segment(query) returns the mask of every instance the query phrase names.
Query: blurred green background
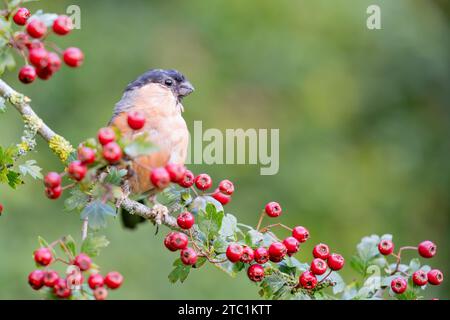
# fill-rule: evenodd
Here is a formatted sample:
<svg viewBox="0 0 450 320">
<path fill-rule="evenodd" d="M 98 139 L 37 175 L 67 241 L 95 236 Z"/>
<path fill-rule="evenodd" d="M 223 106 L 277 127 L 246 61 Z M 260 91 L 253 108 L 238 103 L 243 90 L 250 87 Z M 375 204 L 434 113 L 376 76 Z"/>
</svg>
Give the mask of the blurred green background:
<svg viewBox="0 0 450 320">
<path fill-rule="evenodd" d="M 177 68 L 187 76 L 198 90 L 185 100 L 185 117 L 190 127 L 194 120 L 203 120 L 203 128 L 280 128 L 280 172 L 274 176 L 259 176 L 259 166 L 189 166 L 194 172 L 208 171 L 215 180 L 230 178 L 238 190 L 227 209 L 245 223 L 255 224 L 260 210 L 268 200 L 278 200 L 284 206 L 283 223 L 308 226 L 312 236 L 298 257 L 309 262 L 312 245 L 323 241 L 349 259 L 362 235 L 393 233 L 396 245 L 414 245 L 427 238 L 439 244 L 436 258 L 427 262 L 449 274 L 450 152 L 449 75 L 449 7 L 446 1 L 405 0 L 389 1 L 364 0 L 256 1 L 219 0 L 207 1 L 72 1 L 43 1 L 30 4 L 29 8 L 61 13 L 72 3 L 81 7 L 81 29 L 56 41 L 63 47 L 74 45 L 82 48 L 86 56 L 84 67 L 76 70 L 65 68 L 49 81 L 26 86 L 19 83 L 14 72 L 5 74 L 6 81 L 32 98 L 35 110 L 56 130 L 75 143 L 95 134 L 97 129 L 106 124 L 126 84 L 149 68 Z M 117 269 L 127 277 L 122 289 L 110 294 L 112 298 L 139 299 L 211 299 L 258 298 L 257 288 L 242 275 L 233 279 L 211 266 L 191 274 L 184 284 L 171 285 L 166 278 L 175 255 L 162 248 L 164 229 L 156 236 L 150 223 L 135 232 L 123 231 L 119 221 L 110 220 L 105 233 L 112 243 L 96 260 L 104 272 Z M 68 233 L 79 239 L 79 216 L 63 212 L 63 201 L 49 201 L 44 197 L 42 183 L 27 179 L 27 183 L 16 192 L 0 185 L 0 201 L 6 207 L 0 221 L 0 299 L 38 298 L 27 285 L 26 276 L 35 267 L 31 256 L 40 234 L 51 241 Z M 18 114 L 11 108 L 0 120 L 0 145 L 16 143 L 22 129 Z M 46 171 L 63 169 L 41 140 L 38 152 L 32 155 Z M 371 4 L 379 4 L 382 11 L 382 29 L 371 31 L 366 28 L 366 8 Z M 449 280 L 442 285 L 428 290 L 428 297 L 449 298 Z M 356 275 L 348 265 L 343 272 L 348 282 Z"/>
</svg>

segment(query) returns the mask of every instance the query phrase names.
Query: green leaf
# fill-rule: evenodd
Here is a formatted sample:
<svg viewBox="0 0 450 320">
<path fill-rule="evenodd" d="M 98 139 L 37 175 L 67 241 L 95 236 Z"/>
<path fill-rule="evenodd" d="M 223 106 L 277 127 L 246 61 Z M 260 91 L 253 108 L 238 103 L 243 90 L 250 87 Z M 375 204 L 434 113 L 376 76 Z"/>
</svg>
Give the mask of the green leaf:
<svg viewBox="0 0 450 320">
<path fill-rule="evenodd" d="M 104 235 L 98 236 L 89 235 L 83 242 L 81 246 L 81 250 L 80 251 L 86 254 L 91 257 L 95 257 L 99 255 L 101 250 L 102 249 L 108 246 L 110 242 L 107 239 Z"/>
<path fill-rule="evenodd" d="M 125 147 L 124 150 L 127 155 L 133 158 L 143 155 L 148 155 L 157 151 L 158 151 L 158 147 L 148 140 L 146 136 L 140 136 L 132 142 Z"/>
<path fill-rule="evenodd" d="M 116 216 L 116 211 L 111 205 L 103 203 L 99 200 L 95 200 L 86 206 L 81 213 L 81 219 L 89 219 L 89 227 L 94 230 L 101 228 L 106 227 L 107 223 L 106 222 L 106 216 Z"/>
<path fill-rule="evenodd" d="M 261 283 L 261 288 L 260 295 L 264 298 L 268 299 L 272 297 L 281 289 L 286 285 L 286 280 L 277 273 L 273 273 L 265 277 L 263 281 Z"/>
<path fill-rule="evenodd" d="M 233 263 L 229 261 L 225 261 L 225 262 L 219 264 L 215 264 L 216 267 L 225 272 L 232 277 L 235 277 L 238 272 L 245 268 L 245 265 L 241 262 Z M 217 259 L 220 260 L 225 258 L 225 254 L 221 254 L 217 256 Z"/>
<path fill-rule="evenodd" d="M 127 170 L 125 169 L 120 169 L 120 170 L 115 167 L 109 167 L 108 171 L 108 175 L 105 177 L 104 182 L 104 183 L 119 186 L 121 185 L 122 179 L 127 173 Z"/>
<path fill-rule="evenodd" d="M 299 274 L 309 269 L 310 265 L 306 263 L 302 263 L 297 260 L 296 258 L 292 257 L 288 257 L 278 264 L 278 267 L 281 272 L 293 275 Z"/>
<path fill-rule="evenodd" d="M 346 287 L 346 285 L 342 277 L 336 272 L 332 272 L 327 279 L 331 280 L 334 284 L 332 288 L 333 294 L 335 294 L 335 295 L 344 291 Z"/>
<path fill-rule="evenodd" d="M 198 257 L 197 262 L 192 267 L 197 269 L 202 267 L 206 263 L 207 259 L 204 257 Z"/>
<path fill-rule="evenodd" d="M 225 253 L 229 244 L 229 242 L 225 239 L 222 237 L 218 237 L 218 238 L 214 240 L 213 245 L 214 249 L 216 253 Z"/>
<path fill-rule="evenodd" d="M 420 265 L 420 260 L 417 258 L 413 258 L 410 262 L 409 267 L 409 271 L 410 273 L 414 273 L 416 271 L 420 269 L 421 263 Z"/>
<path fill-rule="evenodd" d="M 199 228 L 207 237 L 207 241 L 215 238 L 219 235 L 219 231 L 221 228 L 224 215 L 224 211 L 217 211 L 215 205 L 209 202 L 206 206 L 205 211 L 201 210 L 197 217 L 197 224 Z"/>
<path fill-rule="evenodd" d="M 223 217 L 222 224 L 222 225 L 220 229 L 219 234 L 224 237 L 235 237 L 237 229 L 237 221 L 236 217 L 231 214 L 227 214 Z"/>
<path fill-rule="evenodd" d="M 10 51 L 9 50 L 7 51 L 0 52 L 0 74 L 2 74 L 5 70 L 9 70 L 10 71 L 14 69 L 16 65 L 16 63 L 14 57 Z"/>
<path fill-rule="evenodd" d="M 10 146 L 6 148 L 5 149 L 0 146 L 0 166 L 4 166 L 13 165 L 14 163 L 14 158 L 17 154 L 18 150 L 16 146 Z"/>
<path fill-rule="evenodd" d="M 260 232 L 256 230 L 252 229 L 248 231 L 245 237 L 245 242 L 248 246 L 252 247 L 256 247 L 260 245 L 264 238 L 264 235 Z"/>
<path fill-rule="evenodd" d="M 365 262 L 358 256 L 352 256 L 350 260 L 350 264 L 353 269 L 359 273 L 363 275 L 365 274 L 366 266 Z"/>
<path fill-rule="evenodd" d="M 180 258 L 179 258 L 173 263 L 174 269 L 169 273 L 168 278 L 171 283 L 176 283 L 178 280 L 182 283 L 186 280 L 188 276 L 191 269 L 191 267 L 183 264 Z"/>
<path fill-rule="evenodd" d="M 357 251 L 359 256 L 363 261 L 367 263 L 368 262 L 379 254 L 378 247 L 377 248 L 379 241 L 380 243 L 380 237 L 376 235 L 371 235 L 373 236 L 362 238 L 361 242 L 357 245 Z"/>
<path fill-rule="evenodd" d="M 68 249 L 71 255 L 75 257 L 77 253 L 76 250 L 76 245 L 75 241 L 72 236 L 69 235 L 62 238 L 62 241 L 67 249 Z M 61 247 L 65 253 L 64 246 L 61 245 Z"/>
<path fill-rule="evenodd" d="M 41 173 L 42 168 L 36 165 L 36 161 L 34 160 L 29 160 L 24 163 L 26 164 L 19 165 L 19 169 L 20 173 L 24 176 L 29 175 L 33 178 L 36 179 L 42 179 L 43 177 Z"/>
<path fill-rule="evenodd" d="M 16 189 L 16 188 L 19 184 L 23 184 L 23 182 L 20 178 L 20 173 L 10 170 L 9 170 L 7 174 L 8 183 L 11 188 Z"/>
<path fill-rule="evenodd" d="M 81 191 L 77 189 L 74 189 L 70 191 L 71 195 L 71 196 L 66 199 L 64 203 L 65 210 L 67 211 L 71 211 L 76 210 L 80 211 L 87 205 L 89 198 L 89 196 Z"/>
</svg>

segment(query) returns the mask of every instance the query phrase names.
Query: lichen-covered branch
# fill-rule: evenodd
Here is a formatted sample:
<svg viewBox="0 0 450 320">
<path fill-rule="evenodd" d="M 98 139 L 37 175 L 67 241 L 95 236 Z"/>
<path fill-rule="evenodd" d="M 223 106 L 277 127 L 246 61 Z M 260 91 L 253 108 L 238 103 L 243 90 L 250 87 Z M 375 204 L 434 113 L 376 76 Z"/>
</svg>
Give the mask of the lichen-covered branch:
<svg viewBox="0 0 450 320">
<path fill-rule="evenodd" d="M 0 95 L 12 104 L 21 115 L 26 124 L 33 127 L 37 132 L 48 144 L 50 149 L 59 157 L 62 162 L 66 162 L 70 154 L 74 149 L 70 143 L 62 136 L 54 132 L 33 110 L 30 105 L 30 99 L 24 95 L 16 91 L 12 88 L 4 81 L 0 78 Z M 152 210 L 152 209 L 128 198 L 126 198 L 121 200 L 121 207 L 129 212 L 140 216 L 151 221 L 155 222 L 158 217 Z M 161 217 L 161 223 L 172 229 L 179 229 L 175 218 L 169 215 Z"/>
</svg>

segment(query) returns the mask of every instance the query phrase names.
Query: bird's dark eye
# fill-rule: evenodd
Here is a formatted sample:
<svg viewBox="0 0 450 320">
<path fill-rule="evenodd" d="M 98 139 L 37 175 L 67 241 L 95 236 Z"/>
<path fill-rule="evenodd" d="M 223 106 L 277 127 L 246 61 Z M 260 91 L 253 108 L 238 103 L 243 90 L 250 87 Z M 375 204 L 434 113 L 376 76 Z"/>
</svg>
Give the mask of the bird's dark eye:
<svg viewBox="0 0 450 320">
<path fill-rule="evenodd" d="M 167 79 L 166 78 L 165 83 L 167 86 L 170 86 L 174 83 L 173 82 L 171 79 Z"/>
</svg>

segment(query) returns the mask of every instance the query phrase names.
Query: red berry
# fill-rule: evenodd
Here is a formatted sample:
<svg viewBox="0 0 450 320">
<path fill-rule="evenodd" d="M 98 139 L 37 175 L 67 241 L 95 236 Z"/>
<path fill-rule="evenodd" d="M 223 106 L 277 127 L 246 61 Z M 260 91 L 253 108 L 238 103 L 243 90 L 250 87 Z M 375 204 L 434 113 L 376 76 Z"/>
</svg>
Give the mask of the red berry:
<svg viewBox="0 0 450 320">
<path fill-rule="evenodd" d="M 268 202 L 270 203 L 266 204 L 265 209 L 266 214 L 270 217 L 277 217 L 281 215 L 282 211 L 282 209 L 278 202 Z"/>
<path fill-rule="evenodd" d="M 93 294 L 95 299 L 100 301 L 101 300 L 106 300 L 107 296 L 108 296 L 108 292 L 106 288 L 102 287 L 98 287 L 94 289 Z"/>
<path fill-rule="evenodd" d="M 219 189 L 221 193 L 228 195 L 232 195 L 234 192 L 234 186 L 232 182 L 228 180 L 222 180 L 219 184 Z"/>
<path fill-rule="evenodd" d="M 247 274 L 250 280 L 255 282 L 259 282 L 263 280 L 265 275 L 264 272 L 265 272 L 263 267 L 261 265 L 257 264 L 254 264 L 250 266 L 247 271 Z"/>
<path fill-rule="evenodd" d="M 106 275 L 104 279 L 104 282 L 107 287 L 111 289 L 116 289 L 120 287 L 122 285 L 123 281 L 123 276 L 118 272 L 112 271 L 114 272 L 110 272 L 107 274 Z"/>
<path fill-rule="evenodd" d="M 71 67 L 78 67 L 82 65 L 84 59 L 84 55 L 82 51 L 78 48 L 73 47 L 66 49 L 63 53 L 63 59 L 66 64 Z"/>
<path fill-rule="evenodd" d="M 232 263 L 238 262 L 241 258 L 243 254 L 244 249 L 243 248 L 240 244 L 234 243 L 228 246 L 226 251 L 226 255 L 229 261 L 234 262 Z"/>
<path fill-rule="evenodd" d="M 72 178 L 77 181 L 81 181 L 85 176 L 87 172 L 87 167 L 80 161 L 76 160 L 76 161 L 71 162 L 68 167 L 68 172 L 71 177 Z"/>
<path fill-rule="evenodd" d="M 427 275 L 428 281 L 430 284 L 435 285 L 439 285 L 443 282 L 444 278 L 443 274 L 440 270 L 436 269 L 432 269 L 434 270 L 429 271 Z"/>
<path fill-rule="evenodd" d="M 74 265 L 76 265 L 81 271 L 85 271 L 89 269 L 90 269 L 92 262 L 91 258 L 87 255 L 83 253 L 81 253 L 75 257 L 74 261 Z"/>
<path fill-rule="evenodd" d="M 71 289 L 68 287 L 66 279 L 60 278 L 56 283 L 53 288 L 54 288 L 54 293 L 57 297 L 62 298 L 66 298 L 70 297 L 71 293 Z"/>
<path fill-rule="evenodd" d="M 53 200 L 57 199 L 61 196 L 62 192 L 62 187 L 60 186 L 58 186 L 54 188 L 47 188 L 45 189 L 45 193 L 48 198 Z"/>
<path fill-rule="evenodd" d="M 317 279 L 316 277 L 312 272 L 308 271 L 304 271 L 301 275 L 299 279 L 301 286 L 305 289 L 310 290 L 316 287 L 317 283 Z"/>
<path fill-rule="evenodd" d="M 19 8 L 18 10 L 13 17 L 14 22 L 18 25 L 22 25 L 21 26 L 25 25 L 28 19 L 31 15 L 28 9 L 26 8 Z"/>
<path fill-rule="evenodd" d="M 181 213 L 177 218 L 177 223 L 180 228 L 185 229 L 189 229 L 193 226 L 195 222 L 195 218 L 194 217 L 191 213 L 186 211 L 186 212 Z"/>
<path fill-rule="evenodd" d="M 0 217 L 2 213 L 4 208 L 2 204 L 0 202 Z"/>
<path fill-rule="evenodd" d="M 48 59 L 47 63 L 48 63 L 47 67 L 52 73 L 56 72 L 60 69 L 61 65 L 61 60 L 57 53 L 51 52 L 49 52 L 48 55 L 47 59 Z"/>
<path fill-rule="evenodd" d="M 47 28 L 46 24 L 42 21 L 37 19 L 32 19 L 27 25 L 26 29 L 28 34 L 32 37 L 35 38 L 39 38 L 43 37 L 46 32 L 47 32 Z"/>
<path fill-rule="evenodd" d="M 312 272 L 316 275 L 321 275 L 325 273 L 327 269 L 327 263 L 323 260 L 319 258 L 315 258 L 312 262 L 310 268 L 311 272 Z"/>
<path fill-rule="evenodd" d="M 41 270 L 35 270 L 31 272 L 28 277 L 28 282 L 31 287 L 35 290 L 39 290 L 44 285 L 43 281 L 45 272 Z"/>
<path fill-rule="evenodd" d="M 44 273 L 43 282 L 44 286 L 49 287 L 54 287 L 54 286 L 57 282 L 59 280 L 59 276 L 57 272 L 53 270 L 49 270 Z"/>
<path fill-rule="evenodd" d="M 111 142 L 103 146 L 103 149 L 102 154 L 104 159 L 111 164 L 116 163 L 120 161 L 122 157 L 122 150 L 120 146 L 115 142 Z"/>
<path fill-rule="evenodd" d="M 174 236 L 175 232 L 170 232 L 164 239 L 164 243 L 165 247 L 171 251 L 175 251 L 178 249 L 174 247 L 172 241 L 172 237 Z"/>
<path fill-rule="evenodd" d="M 48 248 L 44 247 L 36 250 L 35 250 L 34 254 L 34 258 L 35 262 L 43 266 L 47 266 L 48 265 L 52 262 L 53 258 L 53 256 L 51 250 Z"/>
<path fill-rule="evenodd" d="M 209 189 L 212 185 L 212 180 L 210 176 L 208 174 L 202 173 L 203 174 L 199 174 L 196 178 L 195 176 L 195 184 L 198 189 L 203 191 Z"/>
<path fill-rule="evenodd" d="M 345 260 L 341 255 L 333 253 L 334 254 L 329 255 L 327 262 L 328 262 L 328 266 L 334 271 L 336 271 L 341 270 L 345 263 Z"/>
<path fill-rule="evenodd" d="M 186 188 L 190 188 L 194 183 L 194 175 L 190 170 L 186 170 L 182 180 L 180 180 L 179 185 L 182 187 Z"/>
<path fill-rule="evenodd" d="M 181 250 L 180 255 L 181 260 L 183 264 L 188 265 L 193 265 L 197 262 L 198 256 L 197 258 L 197 254 L 194 249 L 188 247 Z"/>
<path fill-rule="evenodd" d="M 24 49 L 29 47 L 30 45 L 30 39 L 28 35 L 26 33 L 22 32 L 17 32 L 13 35 L 14 41 L 14 45 L 20 50 L 24 50 Z"/>
<path fill-rule="evenodd" d="M 188 243 L 189 242 L 188 237 L 186 234 L 179 232 L 173 232 L 173 233 L 170 238 L 170 247 L 176 249 L 174 250 L 179 250 L 184 249 L 187 247 Z"/>
<path fill-rule="evenodd" d="M 269 254 L 267 249 L 263 247 L 259 247 L 261 248 L 257 248 L 254 252 L 254 257 L 256 262 L 260 264 L 264 264 L 268 262 L 269 258 Z"/>
<path fill-rule="evenodd" d="M 280 262 L 286 254 L 287 252 L 286 246 L 283 243 L 279 242 L 273 242 L 270 246 L 268 251 L 269 253 L 269 257 L 270 261 L 275 262 Z"/>
<path fill-rule="evenodd" d="M 104 127 L 106 128 L 101 128 L 98 132 L 97 136 L 98 140 L 101 145 L 105 145 L 116 140 L 116 136 L 115 133 L 113 129 L 109 127 Z"/>
<path fill-rule="evenodd" d="M 102 275 L 98 273 L 94 273 L 96 274 L 91 274 L 88 279 L 88 283 L 89 287 L 93 290 L 97 288 L 98 287 L 102 287 L 104 284 L 104 279 Z"/>
<path fill-rule="evenodd" d="M 25 84 L 27 84 L 31 83 L 35 80 L 37 75 L 34 67 L 27 65 L 23 67 L 19 70 L 19 72 L 18 77 L 21 82 Z"/>
<path fill-rule="evenodd" d="M 68 16 L 62 15 L 56 18 L 54 22 L 52 27 L 54 32 L 59 35 L 65 35 L 69 33 L 72 29 L 73 27 L 71 19 Z"/>
<path fill-rule="evenodd" d="M 419 286 L 423 286 L 423 285 L 427 284 L 428 280 L 427 274 L 422 270 L 418 270 L 414 272 L 412 276 L 413 283 Z"/>
<path fill-rule="evenodd" d="M 401 294 L 405 292 L 407 288 L 407 282 L 404 278 L 400 277 L 397 277 L 391 281 L 391 287 L 392 291 L 398 294 Z"/>
<path fill-rule="evenodd" d="M 316 258 L 320 258 L 324 260 L 325 260 L 328 258 L 329 254 L 329 247 L 325 244 L 319 243 L 321 244 L 316 245 L 313 250 L 313 256 Z"/>
<path fill-rule="evenodd" d="M 31 41 L 29 41 L 26 43 L 26 47 L 30 50 L 40 48 L 44 48 L 44 43 L 39 40 L 35 39 Z M 27 36 L 28 38 L 28 35 Z"/>
<path fill-rule="evenodd" d="M 186 170 L 185 166 L 181 164 L 171 163 L 170 163 L 165 166 L 166 171 L 169 173 L 169 174 L 171 182 L 178 183 L 182 181 L 185 176 Z"/>
<path fill-rule="evenodd" d="M 44 185 L 49 188 L 55 188 L 61 185 L 61 179 L 62 181 L 60 174 L 59 174 L 55 172 L 50 172 L 45 176 L 44 181 Z"/>
<path fill-rule="evenodd" d="M 84 278 L 82 272 L 78 271 L 80 270 L 72 269 L 70 273 L 67 276 L 65 280 L 66 280 L 67 285 L 71 288 L 78 287 L 82 285 L 84 281 Z"/>
<path fill-rule="evenodd" d="M 38 77 L 43 80 L 47 80 L 50 79 L 53 74 L 53 72 L 50 67 L 50 66 L 47 65 L 46 67 L 37 67 L 36 72 Z"/>
<path fill-rule="evenodd" d="M 151 182 L 155 187 L 159 189 L 163 189 L 167 187 L 170 183 L 170 176 L 166 169 L 163 167 L 159 167 L 161 168 L 155 168 L 151 171 L 150 178 Z"/>
<path fill-rule="evenodd" d="M 292 232 L 292 236 L 297 239 L 300 243 L 302 243 L 306 242 L 307 239 L 308 241 L 309 235 L 309 231 L 304 227 L 300 226 L 296 226 L 293 230 Z"/>
<path fill-rule="evenodd" d="M 436 253 L 437 247 L 433 242 L 427 240 L 422 242 L 418 245 L 418 251 L 421 256 L 425 258 L 429 258 L 433 257 Z"/>
<path fill-rule="evenodd" d="M 296 238 L 292 237 L 288 237 L 282 241 L 285 246 L 288 254 L 291 255 L 299 251 L 299 242 Z"/>
<path fill-rule="evenodd" d="M 28 57 L 31 64 L 38 68 L 43 68 L 47 66 L 48 62 L 48 51 L 44 49 L 46 48 L 40 47 L 36 48 L 29 49 L 29 53 Z"/>
<path fill-rule="evenodd" d="M 245 246 L 243 249 L 242 255 L 241 256 L 240 261 L 244 263 L 250 263 L 253 261 L 254 257 L 254 252 L 252 248 Z"/>
<path fill-rule="evenodd" d="M 394 250 L 394 245 L 392 241 L 390 240 L 384 239 L 378 244 L 378 248 L 379 252 L 383 255 L 390 255 Z"/>
<path fill-rule="evenodd" d="M 217 189 L 216 189 L 214 193 L 213 192 L 212 197 L 223 205 L 224 205 L 228 204 L 231 200 L 231 196 L 225 194 L 219 191 L 221 190 Z"/>
<path fill-rule="evenodd" d="M 127 114 L 127 122 L 130 128 L 134 130 L 139 130 L 143 128 L 145 124 L 146 120 L 144 113 L 139 111 L 132 111 Z"/>
<path fill-rule="evenodd" d="M 85 165 L 92 164 L 94 161 L 95 163 L 95 152 L 93 149 L 86 147 L 80 147 L 78 150 L 78 160 L 79 160 Z"/>
</svg>

